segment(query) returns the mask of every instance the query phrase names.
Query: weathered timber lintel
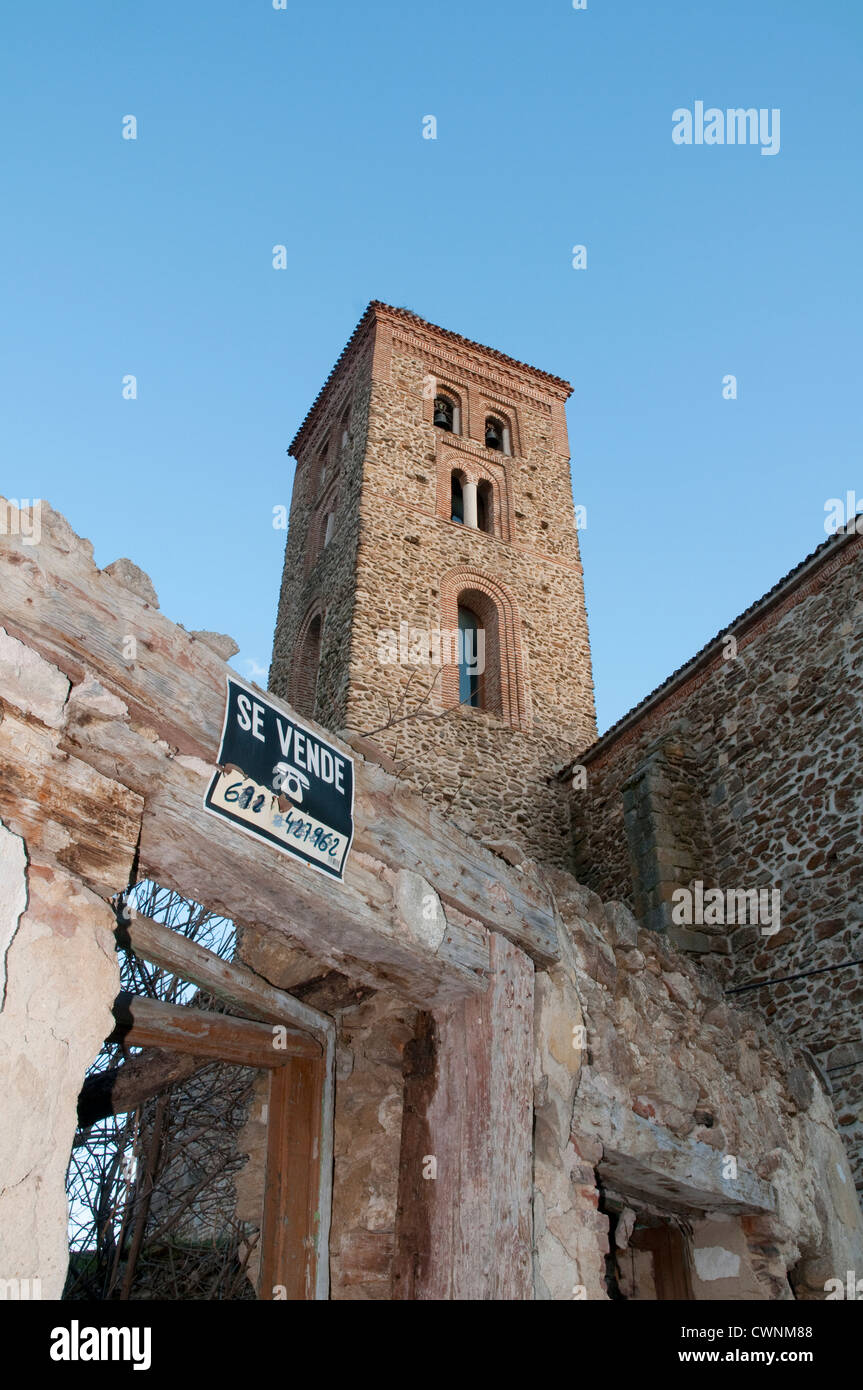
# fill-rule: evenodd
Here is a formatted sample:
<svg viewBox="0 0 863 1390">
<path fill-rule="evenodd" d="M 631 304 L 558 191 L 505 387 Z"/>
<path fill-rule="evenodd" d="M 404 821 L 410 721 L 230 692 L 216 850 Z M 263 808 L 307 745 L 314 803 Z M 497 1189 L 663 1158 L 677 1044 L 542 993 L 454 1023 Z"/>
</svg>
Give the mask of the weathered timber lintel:
<svg viewBox="0 0 863 1390">
<path fill-rule="evenodd" d="M 445 819 L 376 764 L 364 762 L 345 744 L 356 763 L 355 840 L 343 884 L 322 884 L 318 876 L 268 845 L 258 845 L 203 813 L 200 795 L 218 749 L 229 668 L 207 647 L 94 565 L 87 543 L 74 536 L 64 519 L 43 505 L 41 545 L 31 546 L 17 535 L 0 536 L 0 622 L 75 682 L 59 747 L 144 798 L 140 863 L 162 881 L 251 927 L 290 934 L 326 966 L 373 988 L 388 988 L 429 1007 L 485 990 L 489 930 L 507 936 L 542 966 L 557 959 L 558 947 L 550 899 L 537 873 L 517 871 Z M 418 924 L 402 918 L 395 898 L 394 878 L 405 868 L 419 875 L 437 893 L 447 912 L 447 931 L 438 948 L 433 950 Z M 138 641 L 137 661 L 123 660 L 124 640 L 133 633 Z M 290 715 L 290 707 L 268 695 Z"/>
<path fill-rule="evenodd" d="M 243 964 L 226 960 L 185 935 L 135 911 L 131 911 L 129 921 L 116 929 L 120 945 L 127 943 L 137 955 L 174 973 L 241 1010 L 245 1017 L 269 1023 L 291 1023 L 316 1035 L 321 1035 L 321 1017 L 318 1011 L 274 986 Z"/>
<path fill-rule="evenodd" d="M 273 1027 L 219 1013 L 205 1011 L 122 992 L 115 999 L 113 1011 L 117 1026 L 107 1041 L 133 1047 L 157 1047 L 259 1068 L 271 1068 L 283 1065 L 292 1055 L 318 1061 L 323 1055 L 321 1044 L 307 1034 L 285 1027 L 278 1035 L 278 1048 Z"/>
<path fill-rule="evenodd" d="M 119 1115 L 132 1110 L 190 1076 L 207 1064 L 207 1060 L 190 1054 L 181 1054 L 166 1049 L 148 1048 L 146 1052 L 132 1055 L 122 1064 L 90 1075 L 86 1078 L 78 1098 L 78 1130 L 85 1130 L 110 1114 Z"/>
</svg>

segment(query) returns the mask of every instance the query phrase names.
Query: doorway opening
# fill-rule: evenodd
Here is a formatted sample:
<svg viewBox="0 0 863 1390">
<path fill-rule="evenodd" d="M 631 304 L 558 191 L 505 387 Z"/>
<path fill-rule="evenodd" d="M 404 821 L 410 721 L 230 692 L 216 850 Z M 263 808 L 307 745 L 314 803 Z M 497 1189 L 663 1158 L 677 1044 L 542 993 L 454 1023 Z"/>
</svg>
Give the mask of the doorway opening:
<svg viewBox="0 0 863 1390">
<path fill-rule="evenodd" d="M 326 1240 L 329 1190 L 321 1155 L 332 1151 L 324 1140 L 331 1120 L 327 1065 L 321 1041 L 293 1021 L 300 1006 L 234 959 L 237 934 L 232 922 L 154 883 L 142 883 L 118 907 L 121 988 L 113 1007 L 116 1025 L 86 1077 L 79 1099 L 79 1125 L 67 1174 L 70 1262 L 64 1299 L 304 1299 L 322 1296 L 318 1262 L 321 1233 Z M 249 1151 L 248 1131 L 257 1121 L 264 1138 L 263 1177 L 255 1195 L 237 1194 Z"/>
</svg>

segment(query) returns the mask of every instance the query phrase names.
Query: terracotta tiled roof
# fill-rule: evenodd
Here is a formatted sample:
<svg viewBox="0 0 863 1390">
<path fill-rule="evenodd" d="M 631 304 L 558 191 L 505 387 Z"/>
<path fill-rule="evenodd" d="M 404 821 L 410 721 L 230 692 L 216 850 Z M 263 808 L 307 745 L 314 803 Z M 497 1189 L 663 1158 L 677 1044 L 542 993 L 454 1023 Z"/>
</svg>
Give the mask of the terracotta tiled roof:
<svg viewBox="0 0 863 1390">
<path fill-rule="evenodd" d="M 590 761 L 607 748 L 627 728 L 637 723 L 650 707 L 661 702 L 675 687 L 683 685 L 710 658 L 716 655 L 717 648 L 729 634 L 738 636 L 791 592 L 807 573 L 817 570 L 845 545 L 861 540 L 852 522 L 848 529 L 838 531 L 830 536 L 764 594 L 721 630 L 686 662 L 621 718 L 557 775 L 562 779 L 567 778 L 574 766 Z"/>
<path fill-rule="evenodd" d="M 454 346 L 481 352 L 503 366 L 525 372 L 559 390 L 565 390 L 567 397 L 572 391 L 572 385 L 564 379 L 541 370 L 494 349 L 427 321 L 406 308 L 390 306 L 381 301 L 371 301 L 364 312 L 320 390 L 291 443 L 288 452 L 293 455 L 302 442 L 302 438 L 315 415 L 316 410 L 343 362 L 370 322 L 378 316 L 392 318 L 403 321 L 406 326 L 412 325 L 421 330 L 431 331 Z"/>
</svg>

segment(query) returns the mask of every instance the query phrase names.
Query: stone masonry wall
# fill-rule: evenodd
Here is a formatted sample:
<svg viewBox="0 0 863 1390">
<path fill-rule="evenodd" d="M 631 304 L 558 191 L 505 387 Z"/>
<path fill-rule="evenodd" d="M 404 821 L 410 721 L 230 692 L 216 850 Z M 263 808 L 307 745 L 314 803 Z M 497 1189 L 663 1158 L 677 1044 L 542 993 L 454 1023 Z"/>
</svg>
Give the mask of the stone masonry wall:
<svg viewBox="0 0 863 1390">
<path fill-rule="evenodd" d="M 749 925 L 684 933 L 686 945 L 717 960 L 730 945 L 724 964 L 726 987 L 742 987 L 760 979 L 778 981 L 740 996 L 795 1044 L 816 1054 L 833 1086 L 835 1111 L 860 1185 L 863 1181 L 863 976 L 860 965 L 835 969 L 861 957 L 861 824 L 863 808 L 863 744 L 859 735 L 863 708 L 863 542 L 860 537 L 825 551 L 818 567 L 739 642 L 737 656 L 719 662 L 597 752 L 586 756 L 587 787 L 572 792 L 575 875 L 597 892 L 637 905 L 623 805 L 663 739 L 686 748 L 704 827 L 700 854 L 683 844 L 671 814 L 653 816 L 653 832 L 673 847 L 661 875 L 666 906 L 674 888 L 696 880 L 725 889 L 776 887 L 781 891 L 781 929 L 768 935 Z M 635 846 L 650 860 L 644 825 Z"/>
<path fill-rule="evenodd" d="M 622 800 L 636 915 L 649 929 L 666 930 L 677 945 L 692 946 L 695 940 L 691 931 L 673 924 L 670 912 L 672 890 L 698 872 L 705 881 L 714 882 L 711 854 L 708 844 L 697 760 L 683 737 L 666 736 L 648 748 L 638 768 L 622 786 Z M 714 932 L 714 940 L 697 943 L 715 950 L 728 950 L 723 928 L 704 928 Z"/>
<path fill-rule="evenodd" d="M 674 950 L 662 933 L 641 929 L 626 906 L 602 901 L 566 874 L 549 871 L 560 917 L 561 964 L 536 976 L 535 1183 L 534 1219 L 536 1298 L 607 1298 L 610 1240 L 625 1250 L 634 1212 L 681 1220 L 692 1232 L 695 1298 L 824 1298 L 824 1281 L 860 1265 L 863 1250 L 863 1219 L 830 1106 L 811 1063 L 793 1050 L 759 1015 L 725 1000 L 720 986 L 689 957 Z"/>
<path fill-rule="evenodd" d="M 295 647 L 309 609 L 320 602 L 324 616 L 315 716 L 326 727 L 336 730 L 345 724 L 350 645 L 355 593 L 356 557 L 360 526 L 359 513 L 370 391 L 371 348 L 368 342 L 359 344 L 348 365 L 342 367 L 327 402 L 300 452 L 294 486 L 268 688 L 287 699 L 291 696 L 291 678 L 295 668 Z M 307 563 L 310 545 L 316 549 L 323 537 L 318 534 L 325 506 L 334 508 L 334 529 L 330 542 L 319 550 L 312 564 Z M 322 486 L 318 464 L 323 441 L 330 440 L 327 476 Z M 343 448 L 339 428 L 345 412 L 349 412 L 349 440 Z"/>
</svg>

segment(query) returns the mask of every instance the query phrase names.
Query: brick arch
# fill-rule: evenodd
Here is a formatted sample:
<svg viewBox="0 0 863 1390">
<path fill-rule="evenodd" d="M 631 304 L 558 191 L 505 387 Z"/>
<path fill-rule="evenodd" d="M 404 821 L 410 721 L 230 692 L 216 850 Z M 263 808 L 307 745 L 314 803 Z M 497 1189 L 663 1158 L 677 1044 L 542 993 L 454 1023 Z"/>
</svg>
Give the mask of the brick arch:
<svg viewBox="0 0 863 1390">
<path fill-rule="evenodd" d="M 510 454 L 503 454 L 503 457 L 514 457 L 521 453 L 518 436 L 518 423 L 517 412 L 513 406 L 499 402 L 488 396 L 484 396 L 481 401 L 481 422 L 484 435 L 485 421 L 490 417 L 497 418 L 509 431 Z"/>
<path fill-rule="evenodd" d="M 325 521 L 325 511 L 322 505 L 318 505 L 310 516 L 306 539 L 304 562 L 304 574 L 306 578 L 309 576 L 323 548 L 323 544 Z"/>
<path fill-rule="evenodd" d="M 457 408 L 459 415 L 459 427 L 454 433 L 456 438 L 468 436 L 469 414 L 469 393 L 467 388 L 448 378 L 441 377 L 434 373 L 429 373 L 434 379 L 434 391 L 424 393 L 423 408 L 423 418 L 429 424 L 433 423 L 434 405 L 434 398 L 439 395 L 448 397 Z"/>
<path fill-rule="evenodd" d="M 288 691 L 288 701 L 298 713 L 308 718 L 314 718 L 317 687 L 320 664 L 325 611 L 319 599 L 315 599 L 307 610 L 299 629 L 293 650 Z"/>
<path fill-rule="evenodd" d="M 485 670 L 482 680 L 483 708 L 498 715 L 513 728 L 527 729 L 531 724 L 521 649 L 520 621 L 516 602 L 509 590 L 493 576 L 474 568 L 463 566 L 449 571 L 443 578 L 440 585 L 442 630 L 452 633 L 458 630 L 458 609 L 460 605 L 470 608 L 480 620 L 485 631 Z M 459 705 L 458 663 L 447 664 L 445 651 L 441 683 L 441 695 L 444 708 L 453 708 Z"/>
</svg>

